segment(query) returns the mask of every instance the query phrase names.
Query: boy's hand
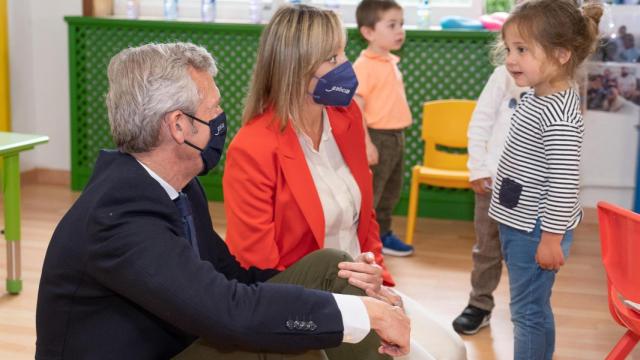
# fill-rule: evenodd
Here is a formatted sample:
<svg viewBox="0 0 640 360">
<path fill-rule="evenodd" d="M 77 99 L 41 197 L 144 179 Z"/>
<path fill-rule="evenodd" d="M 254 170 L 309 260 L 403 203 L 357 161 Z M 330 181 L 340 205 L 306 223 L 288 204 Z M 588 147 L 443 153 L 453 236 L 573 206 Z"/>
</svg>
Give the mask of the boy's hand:
<svg viewBox="0 0 640 360">
<path fill-rule="evenodd" d="M 379 157 L 377 148 L 376 147 L 368 138 L 365 142 L 366 146 L 366 151 L 367 159 L 369 166 L 378 164 Z"/>
<path fill-rule="evenodd" d="M 370 136 L 368 132 L 367 123 L 364 114 L 365 104 L 364 100 L 360 95 L 356 94 L 354 97 L 355 102 L 357 103 L 363 116 L 362 117 L 363 127 L 365 135 L 365 142 L 367 161 L 370 166 L 377 165 L 379 160 L 379 156 L 378 151 L 376 147 L 371 140 Z"/>
<path fill-rule="evenodd" d="M 541 268 L 547 270 L 559 270 L 562 265 L 564 265 L 564 258 L 561 246 L 561 242 L 564 234 L 557 234 L 543 231 L 542 233 L 541 240 L 536 253 L 535 259 Z"/>
<path fill-rule="evenodd" d="M 492 187 L 492 181 L 490 177 L 485 177 L 487 178 L 482 178 L 471 181 L 470 184 L 473 191 L 478 194 L 484 194 L 490 192 Z"/>
</svg>

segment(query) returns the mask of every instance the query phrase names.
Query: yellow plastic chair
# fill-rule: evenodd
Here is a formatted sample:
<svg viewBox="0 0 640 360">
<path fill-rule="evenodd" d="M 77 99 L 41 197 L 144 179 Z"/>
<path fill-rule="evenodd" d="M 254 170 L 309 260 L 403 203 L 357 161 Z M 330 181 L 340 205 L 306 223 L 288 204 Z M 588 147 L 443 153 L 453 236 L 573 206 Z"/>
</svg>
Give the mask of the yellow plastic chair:
<svg viewBox="0 0 640 360">
<path fill-rule="evenodd" d="M 425 142 L 423 164 L 413 166 L 412 171 L 407 220 L 406 243 L 412 245 L 415 226 L 418 202 L 419 184 L 425 184 L 440 187 L 462 189 L 470 188 L 467 166 L 468 155 L 466 151 L 467 145 L 467 130 L 476 102 L 471 100 L 438 100 L 424 103 L 423 110 L 422 138 Z"/>
</svg>

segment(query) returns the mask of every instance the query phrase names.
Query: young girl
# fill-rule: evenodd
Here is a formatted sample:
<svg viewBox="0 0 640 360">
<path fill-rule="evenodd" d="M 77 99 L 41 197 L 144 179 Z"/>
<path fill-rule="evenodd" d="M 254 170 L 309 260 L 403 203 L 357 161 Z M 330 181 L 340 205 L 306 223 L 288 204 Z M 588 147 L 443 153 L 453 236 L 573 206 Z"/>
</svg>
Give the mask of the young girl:
<svg viewBox="0 0 640 360">
<path fill-rule="evenodd" d="M 552 359 L 556 332 L 550 303 L 551 291 L 557 270 L 563 265 L 572 241 L 572 233 L 582 217 L 582 211 L 578 201 L 580 157 L 584 127 L 580 107 L 579 95 L 571 85 L 576 69 L 594 49 L 597 35 L 597 25 L 603 9 L 595 4 L 587 4 L 580 10 L 571 0 L 532 0 L 523 3 L 514 10 L 502 28 L 502 40 L 507 52 L 506 67 L 518 86 L 528 86 L 532 88 L 519 103 L 513 116 L 504 151 L 500 159 L 489 212 L 491 217 L 500 223 L 499 227 L 502 249 L 509 273 L 511 300 L 511 314 L 514 325 L 514 359 Z"/>
</svg>

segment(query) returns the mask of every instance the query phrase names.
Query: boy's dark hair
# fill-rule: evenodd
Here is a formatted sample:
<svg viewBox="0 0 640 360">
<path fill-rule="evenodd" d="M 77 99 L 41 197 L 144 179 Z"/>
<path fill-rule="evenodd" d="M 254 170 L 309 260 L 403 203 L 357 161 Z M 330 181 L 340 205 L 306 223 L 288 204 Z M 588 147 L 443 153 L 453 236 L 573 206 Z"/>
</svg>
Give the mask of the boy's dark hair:
<svg viewBox="0 0 640 360">
<path fill-rule="evenodd" d="M 358 29 L 365 27 L 374 28 L 376 23 L 380 20 L 382 13 L 391 9 L 398 9 L 402 10 L 402 8 L 395 0 L 362 0 L 357 7 L 356 12 L 356 18 Z"/>
</svg>

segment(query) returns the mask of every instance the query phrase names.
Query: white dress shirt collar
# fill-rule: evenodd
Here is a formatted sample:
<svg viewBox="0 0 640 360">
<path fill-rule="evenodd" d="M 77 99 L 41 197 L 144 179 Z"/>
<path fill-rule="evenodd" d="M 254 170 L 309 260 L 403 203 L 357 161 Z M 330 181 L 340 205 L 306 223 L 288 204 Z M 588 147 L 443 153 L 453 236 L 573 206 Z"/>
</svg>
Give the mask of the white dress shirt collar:
<svg viewBox="0 0 640 360">
<path fill-rule="evenodd" d="M 136 159 L 141 166 L 148 172 L 150 176 L 156 180 L 163 188 L 167 193 L 170 199 L 172 200 L 176 199 L 179 195 L 177 190 L 172 187 L 172 186 L 144 164 L 138 160 Z"/>
</svg>

